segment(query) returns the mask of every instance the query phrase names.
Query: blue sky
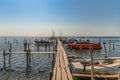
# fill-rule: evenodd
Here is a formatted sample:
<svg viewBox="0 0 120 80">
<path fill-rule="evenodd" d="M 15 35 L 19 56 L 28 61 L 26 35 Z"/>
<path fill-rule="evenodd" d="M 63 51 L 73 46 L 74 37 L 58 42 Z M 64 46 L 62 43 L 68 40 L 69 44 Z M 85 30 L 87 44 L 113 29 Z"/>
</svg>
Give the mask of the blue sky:
<svg viewBox="0 0 120 80">
<path fill-rule="evenodd" d="M 0 0 L 0 34 L 1 36 L 5 35 L 21 36 L 50 36 L 53 29 L 55 31 L 56 35 L 60 35 L 60 31 L 61 33 L 62 31 L 63 35 L 80 36 L 119 36 L 120 34 L 120 0 Z"/>
</svg>

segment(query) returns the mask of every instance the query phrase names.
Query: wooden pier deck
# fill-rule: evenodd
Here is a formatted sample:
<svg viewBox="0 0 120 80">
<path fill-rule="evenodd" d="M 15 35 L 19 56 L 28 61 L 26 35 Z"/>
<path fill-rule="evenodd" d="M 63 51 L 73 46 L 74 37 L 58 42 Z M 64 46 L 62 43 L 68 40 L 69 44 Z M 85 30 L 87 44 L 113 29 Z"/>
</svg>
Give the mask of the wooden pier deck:
<svg viewBox="0 0 120 80">
<path fill-rule="evenodd" d="M 56 54 L 55 65 L 54 66 L 53 73 L 52 80 L 73 80 L 72 76 L 69 69 L 68 64 L 67 56 L 61 42 L 58 40 L 57 45 L 57 53 L 59 54 Z"/>
</svg>

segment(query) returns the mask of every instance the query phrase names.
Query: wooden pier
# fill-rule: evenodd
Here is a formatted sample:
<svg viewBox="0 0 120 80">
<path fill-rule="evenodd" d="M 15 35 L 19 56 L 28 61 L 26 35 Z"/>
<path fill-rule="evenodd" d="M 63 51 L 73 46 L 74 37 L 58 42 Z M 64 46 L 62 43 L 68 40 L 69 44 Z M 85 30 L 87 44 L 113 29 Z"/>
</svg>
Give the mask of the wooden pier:
<svg viewBox="0 0 120 80">
<path fill-rule="evenodd" d="M 67 56 L 61 42 L 58 40 L 57 43 L 57 52 L 56 56 L 55 63 L 54 67 L 53 72 L 52 80 L 73 80 L 72 76 L 69 69 L 68 63 Z"/>
</svg>

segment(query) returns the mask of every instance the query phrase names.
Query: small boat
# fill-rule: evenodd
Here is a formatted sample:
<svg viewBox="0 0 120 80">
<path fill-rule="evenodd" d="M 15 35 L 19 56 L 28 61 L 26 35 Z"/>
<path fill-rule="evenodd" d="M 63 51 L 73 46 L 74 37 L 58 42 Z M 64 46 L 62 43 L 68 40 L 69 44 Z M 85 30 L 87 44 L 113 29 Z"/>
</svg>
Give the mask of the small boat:
<svg viewBox="0 0 120 80">
<path fill-rule="evenodd" d="M 95 43 L 94 41 L 94 43 L 89 41 L 88 39 L 87 41 L 83 41 L 70 43 L 67 43 L 67 47 L 70 49 L 90 49 L 91 48 L 95 50 L 99 50 L 103 48 L 102 47 L 100 43 Z"/>
<path fill-rule="evenodd" d="M 90 47 L 95 50 L 99 50 L 103 48 L 102 47 L 100 43 L 80 43 L 82 44 L 76 43 L 77 44 L 72 43 L 71 44 L 67 44 L 67 47 L 70 49 L 90 49 Z"/>
<path fill-rule="evenodd" d="M 119 68 L 120 62 L 120 57 L 116 58 L 112 57 L 114 58 L 110 57 L 112 58 L 108 57 L 110 58 L 97 58 L 93 60 L 94 67 L 94 71 L 97 72 L 103 72 L 113 70 L 116 72 Z M 71 61 L 70 67 L 73 73 L 88 72 L 92 71 L 91 70 L 91 65 L 92 67 L 91 60 L 92 59 L 79 59 L 81 60 L 76 60 L 72 62 Z M 114 72 L 109 72 L 112 73 Z"/>
</svg>

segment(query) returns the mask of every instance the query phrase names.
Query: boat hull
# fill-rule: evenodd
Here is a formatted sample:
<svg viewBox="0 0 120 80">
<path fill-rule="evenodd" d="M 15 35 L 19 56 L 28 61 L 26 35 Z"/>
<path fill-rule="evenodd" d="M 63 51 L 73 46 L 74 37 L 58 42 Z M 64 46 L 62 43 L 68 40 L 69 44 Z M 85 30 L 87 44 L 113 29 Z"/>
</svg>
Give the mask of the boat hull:
<svg viewBox="0 0 120 80">
<path fill-rule="evenodd" d="M 70 49 L 90 49 L 90 47 L 95 50 L 99 50 L 102 49 L 101 45 L 100 44 L 96 44 L 93 43 L 89 44 L 67 44 L 67 47 Z"/>
</svg>

